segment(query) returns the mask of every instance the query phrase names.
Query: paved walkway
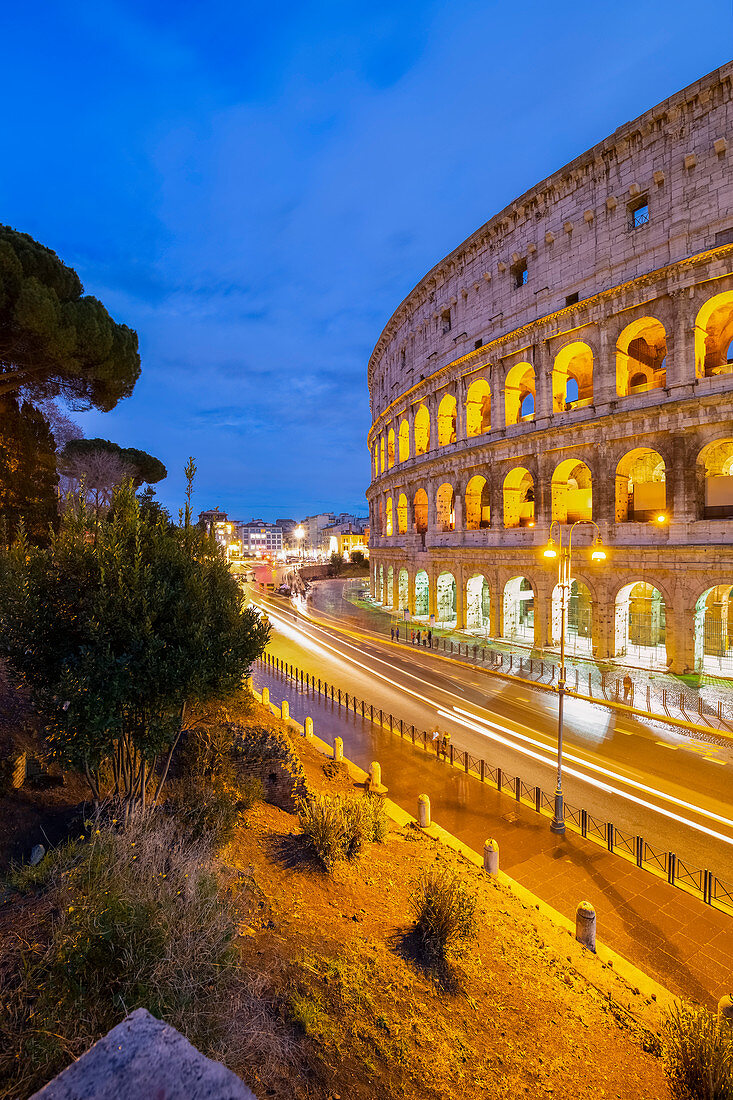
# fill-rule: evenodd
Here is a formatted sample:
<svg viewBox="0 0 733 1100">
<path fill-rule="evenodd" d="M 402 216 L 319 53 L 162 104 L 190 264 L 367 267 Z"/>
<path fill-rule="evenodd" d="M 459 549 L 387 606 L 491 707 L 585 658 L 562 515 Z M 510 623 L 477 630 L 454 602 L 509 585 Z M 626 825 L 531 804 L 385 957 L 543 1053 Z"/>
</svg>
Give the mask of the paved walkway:
<svg viewBox="0 0 733 1100">
<path fill-rule="evenodd" d="M 601 666 L 590 658 L 565 654 L 569 688 L 577 690 L 600 700 L 617 698 L 624 702 L 622 680 L 628 673 L 634 685 L 629 703 L 642 710 L 729 732 L 733 731 L 733 682 L 713 677 L 676 677 L 662 670 L 650 670 L 608 662 Z M 426 623 L 407 623 L 363 594 L 368 590 L 368 582 L 360 579 L 344 582 L 318 582 L 309 594 L 309 603 L 316 615 L 321 611 L 335 616 L 345 625 L 359 626 L 386 636 L 395 625 L 399 626 L 401 639 L 407 639 L 409 629 L 426 629 Z M 469 649 L 466 659 L 471 659 L 474 645 L 490 660 L 490 653 L 502 672 L 519 674 L 526 679 L 550 681 L 553 666 L 559 665 L 559 652 L 549 648 L 544 655 L 544 668 L 541 673 L 542 661 L 536 657 L 530 662 L 531 647 L 436 625 L 433 629 L 434 643 L 442 649 L 445 643 Z"/>
<path fill-rule="evenodd" d="M 434 820 L 480 853 L 488 836 L 498 840 L 501 869 L 572 921 L 579 901 L 589 899 L 597 910 L 598 938 L 677 995 L 714 1007 L 721 996 L 733 988 L 733 919 L 602 847 L 569 832 L 561 839 L 550 832 L 548 818 L 413 746 L 381 728 L 315 695 L 300 690 L 286 677 L 257 664 L 252 674 L 256 687 L 269 686 L 273 703 L 288 699 L 292 716 L 301 722 L 308 715 L 314 718 L 315 732 L 326 741 L 341 735 L 347 757 L 366 769 L 377 758 L 392 799 L 415 816 L 419 793 L 430 794 Z"/>
</svg>

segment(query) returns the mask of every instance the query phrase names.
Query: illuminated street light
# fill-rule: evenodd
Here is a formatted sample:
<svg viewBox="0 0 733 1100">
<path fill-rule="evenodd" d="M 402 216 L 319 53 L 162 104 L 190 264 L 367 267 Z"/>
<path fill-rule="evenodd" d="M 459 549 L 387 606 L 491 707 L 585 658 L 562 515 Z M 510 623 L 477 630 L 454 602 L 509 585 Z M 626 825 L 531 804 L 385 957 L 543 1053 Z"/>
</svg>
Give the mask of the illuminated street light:
<svg viewBox="0 0 733 1100">
<path fill-rule="evenodd" d="M 661 513 L 656 516 L 656 520 L 657 524 L 662 525 L 666 524 L 668 522 L 668 518 L 666 514 Z"/>
<path fill-rule="evenodd" d="M 303 555 L 303 546 L 302 541 L 305 535 L 305 531 L 302 525 L 298 525 L 294 530 L 293 534 L 298 542 L 298 555 L 301 559 Z"/>
<path fill-rule="evenodd" d="M 547 547 L 543 550 L 543 557 L 549 560 L 559 559 L 559 584 L 561 595 L 560 663 L 558 688 L 557 782 L 554 800 L 554 814 L 550 827 L 553 832 L 561 835 L 565 834 L 564 801 L 562 786 L 562 769 L 564 701 L 566 679 L 565 658 L 565 643 L 567 608 L 571 578 L 572 532 L 579 523 L 591 523 L 596 529 L 596 536 L 591 546 L 590 560 L 600 563 L 606 560 L 607 554 L 600 535 L 600 530 L 593 520 L 578 520 L 570 527 L 567 546 L 562 545 L 562 525 L 556 520 L 551 523 Z M 559 537 L 557 545 L 552 537 L 552 530 L 557 523 L 559 530 Z"/>
</svg>

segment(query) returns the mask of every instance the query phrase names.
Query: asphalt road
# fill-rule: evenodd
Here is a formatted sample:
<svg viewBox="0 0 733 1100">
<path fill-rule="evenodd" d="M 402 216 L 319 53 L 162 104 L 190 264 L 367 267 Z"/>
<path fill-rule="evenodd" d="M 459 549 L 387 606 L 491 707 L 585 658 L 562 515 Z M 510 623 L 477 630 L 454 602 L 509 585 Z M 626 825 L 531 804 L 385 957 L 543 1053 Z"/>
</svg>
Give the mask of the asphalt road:
<svg viewBox="0 0 733 1100">
<path fill-rule="evenodd" d="M 320 582 L 306 618 L 296 612 L 288 600 L 277 597 L 254 597 L 270 616 L 274 631 L 269 652 L 423 730 L 438 726 L 451 732 L 453 744 L 552 793 L 556 778 L 557 696 L 525 684 L 517 684 L 414 647 L 399 645 L 343 622 L 338 615 L 341 582 Z M 612 821 L 626 833 L 643 835 L 656 849 L 674 851 L 693 867 L 706 867 L 728 882 L 733 882 L 733 744 L 712 744 L 656 722 L 652 723 L 616 713 L 612 709 L 568 697 L 565 714 L 564 792 L 567 803 L 584 808 L 600 821 Z"/>
</svg>

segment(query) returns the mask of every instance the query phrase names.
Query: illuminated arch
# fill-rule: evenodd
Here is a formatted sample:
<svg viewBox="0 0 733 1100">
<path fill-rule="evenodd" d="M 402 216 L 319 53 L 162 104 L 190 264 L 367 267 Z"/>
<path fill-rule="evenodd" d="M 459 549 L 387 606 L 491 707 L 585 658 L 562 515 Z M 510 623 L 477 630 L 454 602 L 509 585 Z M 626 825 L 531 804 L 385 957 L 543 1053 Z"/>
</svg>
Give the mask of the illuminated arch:
<svg viewBox="0 0 733 1100">
<path fill-rule="evenodd" d="M 403 462 L 409 459 L 410 455 L 410 432 L 408 420 L 404 419 L 400 422 L 399 433 L 399 462 Z"/>
<path fill-rule="evenodd" d="M 695 369 L 696 377 L 706 377 L 733 373 L 733 289 L 714 296 L 705 303 L 698 313 L 695 322 Z"/>
<path fill-rule="evenodd" d="M 386 469 L 385 452 L 385 439 L 383 435 L 380 438 L 380 468 L 383 473 Z"/>
<path fill-rule="evenodd" d="M 436 528 L 440 531 L 451 531 L 455 530 L 455 494 L 452 486 L 448 483 L 444 483 L 438 489 L 436 495 Z"/>
<path fill-rule="evenodd" d="M 415 618 L 427 618 L 429 611 L 429 581 L 427 571 L 421 570 L 416 573 L 415 580 Z"/>
<path fill-rule="evenodd" d="M 394 573 L 393 566 L 391 565 L 387 568 L 386 589 L 384 603 L 386 607 L 391 607 L 393 604 L 393 595 Z"/>
<path fill-rule="evenodd" d="M 457 405 L 455 397 L 450 394 L 446 394 L 440 402 L 438 409 L 438 445 L 442 447 L 456 442 L 456 429 Z"/>
<path fill-rule="evenodd" d="M 487 480 L 478 474 L 469 479 L 465 494 L 465 524 L 467 529 L 471 530 L 490 527 L 490 507 L 489 486 Z"/>
<path fill-rule="evenodd" d="M 490 590 L 488 582 L 483 574 L 475 574 L 466 581 L 466 626 L 468 630 L 487 631 L 490 623 Z"/>
<path fill-rule="evenodd" d="M 591 348 L 584 342 L 576 341 L 563 348 L 557 355 L 554 362 L 552 374 L 553 412 L 560 412 L 589 405 L 593 400 L 593 370 L 594 358 Z"/>
<path fill-rule="evenodd" d="M 625 454 L 617 465 L 615 483 L 615 522 L 656 522 L 660 516 L 667 518 L 666 480 L 666 468 L 662 456 L 656 451 L 645 448 L 637 448 Z"/>
<path fill-rule="evenodd" d="M 507 639 L 534 642 L 534 592 L 532 584 L 526 576 L 517 576 L 508 580 L 504 588 L 503 599 L 503 627 L 502 636 Z"/>
<path fill-rule="evenodd" d="M 403 611 L 409 608 L 409 577 L 407 569 L 403 568 L 399 570 L 398 579 L 398 610 Z"/>
<path fill-rule="evenodd" d="M 617 392 L 619 396 L 626 396 L 657 388 L 663 388 L 666 384 L 666 335 L 664 327 L 657 319 L 650 317 L 643 317 L 629 324 L 621 333 L 616 344 L 616 374 Z"/>
<path fill-rule="evenodd" d="M 503 510 L 504 528 L 534 526 L 534 481 L 530 472 L 522 467 L 515 467 L 506 476 L 503 487 Z"/>
<path fill-rule="evenodd" d="M 398 534 L 403 534 L 407 533 L 408 519 L 408 502 L 405 494 L 401 493 L 398 499 L 397 506 L 397 528 Z"/>
<path fill-rule="evenodd" d="M 393 511 L 393 501 L 391 496 L 387 498 L 386 507 L 386 521 L 385 534 L 390 537 L 394 532 Z"/>
<path fill-rule="evenodd" d="M 699 671 L 716 676 L 733 677 L 733 585 L 729 583 L 719 585 L 704 591 L 696 602 L 694 625 L 695 667 Z"/>
<path fill-rule="evenodd" d="M 427 492 L 421 488 L 416 491 L 414 499 L 414 516 L 415 530 L 420 533 L 426 532 L 428 525 L 428 510 L 429 506 Z"/>
<path fill-rule="evenodd" d="M 697 458 L 697 464 L 700 486 L 699 517 L 708 519 L 733 518 L 733 437 L 712 441 L 702 449 Z"/>
<path fill-rule="evenodd" d="M 388 432 L 387 443 L 387 460 L 388 468 L 392 468 L 395 463 L 395 435 L 394 431 L 391 427 Z"/>
<path fill-rule="evenodd" d="M 666 644 L 666 613 L 665 602 L 660 591 L 647 582 L 629 583 L 619 590 L 615 603 L 615 656 L 622 658 L 631 658 L 633 663 L 649 667 L 665 667 L 667 663 Z"/>
<path fill-rule="evenodd" d="M 457 594 L 455 577 L 450 571 L 439 574 L 436 584 L 436 620 L 441 623 L 450 624 L 456 622 Z"/>
<path fill-rule="evenodd" d="M 430 418 L 428 410 L 425 405 L 420 405 L 415 415 L 414 424 L 414 435 L 415 455 L 423 455 L 428 452 L 430 445 Z"/>
<path fill-rule="evenodd" d="M 375 477 L 379 475 L 380 471 L 379 462 L 379 455 L 378 442 L 375 442 L 373 454 L 374 472 Z"/>
<path fill-rule="evenodd" d="M 592 519 L 592 484 L 591 471 L 586 464 L 575 459 L 569 459 L 560 463 L 553 472 L 551 486 L 551 519 L 563 524 Z"/>
<path fill-rule="evenodd" d="M 478 436 L 489 431 L 491 427 L 491 395 L 489 383 L 484 379 L 478 379 L 469 386 L 466 399 L 466 430 L 468 438 Z"/>
<path fill-rule="evenodd" d="M 576 579 L 572 578 L 566 606 L 565 639 L 566 652 L 573 654 L 592 654 L 592 597 L 587 585 Z M 550 644 L 559 647 L 562 621 L 562 595 L 559 583 L 553 590 L 551 605 L 551 617 Z"/>
<path fill-rule="evenodd" d="M 507 374 L 504 388 L 505 398 L 505 421 L 507 427 L 525 421 L 531 421 L 534 417 L 534 403 L 536 398 L 534 369 L 529 363 L 523 362 L 514 365 Z"/>
</svg>

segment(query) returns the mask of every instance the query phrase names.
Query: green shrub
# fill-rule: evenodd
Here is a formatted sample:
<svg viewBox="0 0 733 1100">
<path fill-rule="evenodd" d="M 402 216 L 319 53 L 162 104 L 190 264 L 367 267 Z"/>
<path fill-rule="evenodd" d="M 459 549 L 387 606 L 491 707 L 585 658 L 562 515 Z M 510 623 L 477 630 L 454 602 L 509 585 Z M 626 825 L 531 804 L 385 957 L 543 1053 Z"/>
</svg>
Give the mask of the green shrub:
<svg viewBox="0 0 733 1100">
<path fill-rule="evenodd" d="M 466 941 L 475 938 L 477 932 L 476 897 L 463 883 L 459 876 L 450 871 L 428 870 L 417 880 L 410 898 L 410 905 L 416 919 L 415 932 L 425 958 L 429 961 L 439 961 Z"/>
<path fill-rule="evenodd" d="M 681 1004 L 671 1011 L 665 1026 L 663 1050 L 666 1070 L 670 1080 L 673 1095 L 678 1100 L 733 1100 L 733 1028 L 727 1023 L 718 1024 L 716 1017 L 702 1007 Z"/>
<path fill-rule="evenodd" d="M 110 825 L 93 830 L 89 841 L 72 843 L 45 860 L 44 881 L 49 910 L 57 914 L 43 941 L 24 945 L 13 960 L 5 957 L 3 998 L 0 1007 L 0 1095 L 25 1096 L 39 1087 L 134 1009 L 141 1006 L 175 1026 L 203 1051 L 214 1052 L 229 1024 L 225 1008 L 238 971 L 232 942 L 236 931 L 235 904 L 213 864 L 210 842 L 183 840 L 174 818 L 157 817 L 143 821 L 136 820 L 122 833 Z"/>
<path fill-rule="evenodd" d="M 255 777 L 245 776 L 233 786 L 218 778 L 205 782 L 201 780 L 189 779 L 179 783 L 168 802 L 168 807 L 176 815 L 186 836 L 191 840 L 207 838 L 215 848 L 220 848 L 230 840 L 256 801 L 263 799 L 264 793 L 261 781 Z"/>
<path fill-rule="evenodd" d="M 318 794 L 301 801 L 299 807 L 299 818 L 302 832 L 308 838 L 315 853 L 327 870 L 331 870 L 337 861 L 355 858 L 362 850 L 364 843 L 371 841 L 383 842 L 388 830 L 388 822 L 383 801 L 379 798 L 368 795 L 360 799 L 350 798 L 339 795 Z"/>
</svg>

